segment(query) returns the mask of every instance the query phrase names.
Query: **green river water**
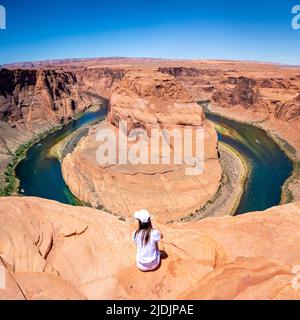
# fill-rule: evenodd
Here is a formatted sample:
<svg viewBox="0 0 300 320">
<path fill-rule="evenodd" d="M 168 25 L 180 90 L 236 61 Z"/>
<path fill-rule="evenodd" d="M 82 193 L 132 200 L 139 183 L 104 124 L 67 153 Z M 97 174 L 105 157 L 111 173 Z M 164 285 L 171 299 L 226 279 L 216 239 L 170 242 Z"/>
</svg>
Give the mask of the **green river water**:
<svg viewBox="0 0 300 320">
<path fill-rule="evenodd" d="M 265 209 L 279 204 L 281 197 L 281 189 L 283 184 L 291 174 L 293 169 L 293 164 L 272 138 L 267 135 L 265 131 L 253 126 L 237 122 L 209 112 L 206 114 L 208 119 L 216 124 L 218 129 L 219 139 L 233 148 L 247 159 L 248 163 L 252 166 L 250 172 L 240 204 L 237 209 L 236 213 L 239 214 L 247 212 Z M 107 109 L 105 108 L 96 112 L 86 112 L 80 119 L 74 120 L 59 130 L 50 134 L 45 138 L 31 147 L 28 151 L 25 159 L 20 162 L 16 169 L 16 174 L 20 182 L 20 193 L 27 196 L 35 196 L 59 201 L 60 202 L 73 205 L 80 205 L 80 202 L 74 197 L 65 183 L 62 175 L 60 163 L 58 159 L 48 157 L 49 150 L 64 137 L 78 129 L 90 123 L 104 119 L 106 115 Z"/>
</svg>

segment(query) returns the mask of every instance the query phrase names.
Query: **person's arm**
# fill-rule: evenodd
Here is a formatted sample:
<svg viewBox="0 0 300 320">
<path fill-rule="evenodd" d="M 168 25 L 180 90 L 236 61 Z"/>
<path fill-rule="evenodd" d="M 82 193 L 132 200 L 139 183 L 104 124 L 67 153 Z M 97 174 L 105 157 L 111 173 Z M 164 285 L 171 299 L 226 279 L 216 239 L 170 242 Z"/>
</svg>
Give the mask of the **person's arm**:
<svg viewBox="0 0 300 320">
<path fill-rule="evenodd" d="M 160 240 L 164 239 L 163 238 L 163 234 L 159 228 L 155 225 L 153 225 L 153 228 L 159 232 L 160 234 Z"/>
</svg>

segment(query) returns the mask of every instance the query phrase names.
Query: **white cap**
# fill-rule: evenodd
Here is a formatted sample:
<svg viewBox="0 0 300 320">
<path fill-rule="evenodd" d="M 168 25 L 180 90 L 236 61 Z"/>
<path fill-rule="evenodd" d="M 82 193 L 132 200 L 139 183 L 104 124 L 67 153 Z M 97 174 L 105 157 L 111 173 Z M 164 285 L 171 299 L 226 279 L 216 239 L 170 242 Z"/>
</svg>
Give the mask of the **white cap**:
<svg viewBox="0 0 300 320">
<path fill-rule="evenodd" d="M 147 223 L 148 222 L 150 218 L 150 214 L 147 210 L 143 209 L 139 211 L 137 211 L 134 213 L 134 217 L 139 220 L 143 223 Z"/>
</svg>

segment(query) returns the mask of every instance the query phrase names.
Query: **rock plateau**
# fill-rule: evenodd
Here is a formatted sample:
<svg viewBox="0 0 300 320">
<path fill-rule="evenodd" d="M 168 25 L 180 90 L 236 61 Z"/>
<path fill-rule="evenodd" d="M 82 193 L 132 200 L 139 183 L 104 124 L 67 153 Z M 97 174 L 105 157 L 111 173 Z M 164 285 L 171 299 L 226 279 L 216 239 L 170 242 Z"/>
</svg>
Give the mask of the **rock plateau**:
<svg viewBox="0 0 300 320">
<path fill-rule="evenodd" d="M 156 272 L 142 273 L 135 267 L 135 247 L 131 240 L 133 225 L 130 220 L 121 221 L 109 213 L 90 208 L 71 207 L 52 201 L 29 197 L 23 198 L 0 198 L 0 262 L 6 271 L 6 290 L 0 290 L 0 299 L 171 299 L 300 299 L 300 291 L 293 288 L 294 278 L 293 267 L 300 264 L 300 232 L 300 203 L 295 203 L 270 209 L 265 212 L 252 213 L 234 217 L 210 218 L 197 222 L 162 225 L 156 223 L 165 236 L 160 246 L 168 255 Z"/>
</svg>

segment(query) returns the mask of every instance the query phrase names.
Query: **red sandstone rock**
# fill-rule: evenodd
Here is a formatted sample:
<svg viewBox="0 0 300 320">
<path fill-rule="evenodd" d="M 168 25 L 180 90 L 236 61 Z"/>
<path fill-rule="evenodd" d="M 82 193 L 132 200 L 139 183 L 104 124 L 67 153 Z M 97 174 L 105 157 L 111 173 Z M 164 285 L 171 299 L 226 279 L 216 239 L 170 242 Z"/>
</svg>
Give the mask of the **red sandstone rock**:
<svg viewBox="0 0 300 320">
<path fill-rule="evenodd" d="M 279 261 L 262 257 L 252 258 L 244 258 L 240 257 L 235 259 L 232 263 L 229 263 L 207 275 L 197 283 L 193 287 L 187 294 L 181 297 L 184 299 L 195 299 L 200 296 L 206 300 L 218 300 L 222 299 L 231 300 L 270 300 L 299 299 L 299 292 L 292 287 L 292 281 L 295 276 L 291 272 L 291 267 L 283 264 Z M 230 279 L 235 279 L 232 281 L 227 281 Z"/>
<path fill-rule="evenodd" d="M 292 121 L 299 120 L 300 118 L 300 93 L 299 95 L 289 102 L 287 102 L 277 107 L 276 110 L 275 117 L 281 120 L 285 121 L 289 121 L 294 120 Z"/>
<path fill-rule="evenodd" d="M 120 120 L 128 120 L 128 117 L 134 124 L 138 123 L 143 126 L 160 124 L 163 128 L 164 125 L 181 125 L 202 126 L 205 117 L 202 109 L 193 99 L 186 89 L 178 82 L 172 76 L 158 72 L 152 72 L 143 71 L 141 72 L 128 72 L 113 92 L 110 103 L 110 113 L 108 118 L 111 123 L 117 126 Z"/>
<path fill-rule="evenodd" d="M 24 70 L 20 69 L 16 70 L 0 69 L 0 120 L 17 124 L 34 129 L 39 128 L 39 126 L 53 124 L 69 117 L 82 110 L 89 103 L 80 96 L 77 85 L 76 77 L 70 72 L 51 70 Z"/>
<path fill-rule="evenodd" d="M 296 150 L 299 156 L 300 144 L 297 133 L 300 123 L 296 104 L 292 100 L 299 94 L 300 84 L 299 69 L 264 63 L 225 61 L 200 61 L 116 58 L 100 58 L 96 59 L 70 59 L 32 63 L 14 64 L 0 71 L 3 76 L 0 80 L 0 118 L 11 119 L 10 123 L 0 121 L 0 135 L 4 139 L 0 139 L 0 170 L 2 172 L 11 157 L 8 153 L 15 150 L 19 144 L 29 140 L 32 136 L 32 132 L 43 130 L 55 121 L 59 121 L 64 117 L 70 116 L 70 110 L 75 103 L 77 111 L 90 103 L 81 103 L 102 96 L 109 98 L 113 89 L 123 77 L 126 71 L 140 69 L 146 73 L 155 68 L 164 73 L 173 75 L 193 96 L 195 100 L 210 100 L 214 97 L 220 96 L 218 102 L 213 103 L 213 108 L 221 113 L 241 120 L 261 122 L 267 129 L 271 128 L 274 133 L 287 140 Z M 45 93 L 37 95 L 31 108 L 27 108 L 33 99 L 34 85 L 39 73 L 49 80 L 49 88 L 45 86 Z M 247 99 L 247 86 L 242 90 L 236 85 L 238 79 L 247 79 L 255 84 L 254 89 L 259 92 L 259 97 Z M 253 105 L 248 104 L 232 106 L 229 102 L 233 100 L 242 104 L 246 101 L 235 91 L 243 91 L 247 102 L 254 101 Z M 54 91 L 54 99 L 52 104 L 55 110 L 50 109 L 47 96 L 51 96 Z M 293 124 L 286 124 L 286 119 Z M 28 123 L 30 130 L 25 127 Z M 72 83 L 75 78 L 76 82 Z"/>
<path fill-rule="evenodd" d="M 201 221 L 169 225 L 158 225 L 165 237 L 159 247 L 168 254 L 157 271 L 149 273 L 142 273 L 135 267 L 135 247 L 131 240 L 133 228 L 131 221 L 121 221 L 116 217 L 105 212 L 89 208 L 73 207 L 42 199 L 25 197 L 23 198 L 0 198 L 0 221 L 1 225 L 0 234 L 0 256 L 11 275 L 8 280 L 8 290 L 0 292 L 0 298 L 12 299 L 16 298 L 39 299 L 44 298 L 63 299 L 77 299 L 85 297 L 92 299 L 275 299 L 300 299 L 300 291 L 293 288 L 293 266 L 300 264 L 300 236 L 298 230 L 300 226 L 300 204 L 296 203 L 270 209 L 264 212 L 251 213 L 235 217 L 209 218 Z"/>
<path fill-rule="evenodd" d="M 82 140 L 72 154 L 68 155 L 63 161 L 63 173 L 65 180 L 74 194 L 79 198 L 95 207 L 103 207 L 116 214 L 123 216 L 131 216 L 134 211 L 144 207 L 150 210 L 163 221 L 171 221 L 187 216 L 203 206 L 216 194 L 221 178 L 221 168 L 218 160 L 216 131 L 205 118 L 202 108 L 193 99 L 186 89 L 172 76 L 152 71 L 146 72 L 129 72 L 115 89 L 111 98 L 108 119 L 109 123 L 101 124 L 91 129 L 88 136 Z M 96 162 L 97 149 L 101 146 L 96 140 L 97 131 L 105 129 L 115 132 L 118 142 L 120 121 L 128 121 L 128 131 L 137 127 L 145 129 L 151 139 L 151 128 L 166 129 L 179 129 L 183 138 L 183 130 L 187 127 L 194 129 L 192 144 L 196 146 L 195 130 L 200 128 L 204 128 L 204 172 L 197 175 L 188 175 L 186 170 L 188 166 L 184 164 L 176 164 L 172 161 L 168 164 L 162 164 L 162 157 L 161 148 L 158 152 L 159 164 L 152 164 L 149 156 L 147 164 L 120 164 L 118 153 L 116 164 L 102 165 Z M 147 141 L 148 154 L 150 155 L 153 149 L 151 141 Z M 170 141 L 171 159 L 174 159 L 174 147 Z M 133 145 L 129 142 L 128 149 Z"/>
</svg>

